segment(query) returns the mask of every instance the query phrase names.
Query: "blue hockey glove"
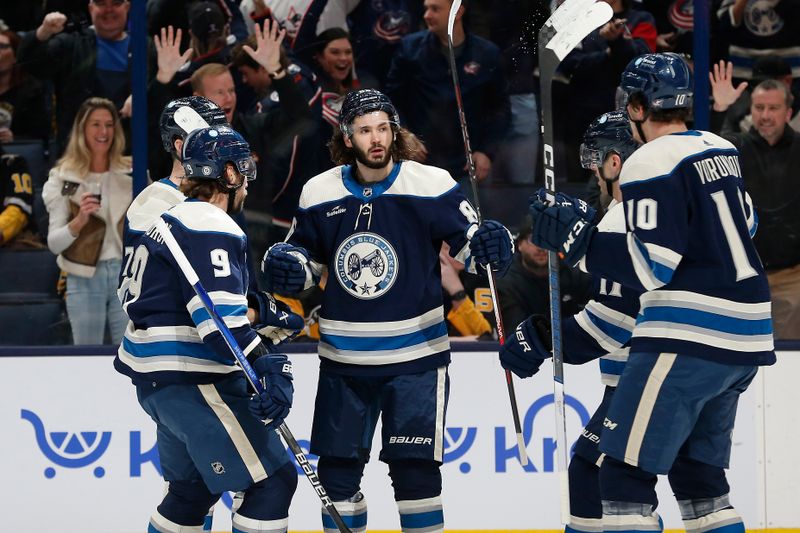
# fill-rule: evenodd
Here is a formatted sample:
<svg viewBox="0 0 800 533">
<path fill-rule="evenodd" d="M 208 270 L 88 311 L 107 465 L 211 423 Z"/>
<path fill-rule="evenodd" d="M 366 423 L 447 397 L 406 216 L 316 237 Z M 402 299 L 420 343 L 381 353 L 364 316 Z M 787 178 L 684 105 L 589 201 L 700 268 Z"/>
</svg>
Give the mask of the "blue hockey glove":
<svg viewBox="0 0 800 533">
<path fill-rule="evenodd" d="M 262 261 L 261 268 L 265 278 L 267 292 L 290 296 L 298 293 L 306 288 L 308 272 L 307 266 L 308 262 L 308 254 L 305 249 L 281 242 L 275 244 L 268 249 Z"/>
<path fill-rule="evenodd" d="M 253 394 L 249 403 L 249 408 L 252 415 L 263 422 L 269 429 L 275 429 L 282 424 L 291 407 L 293 398 L 292 366 L 285 354 L 270 354 L 258 358 L 252 365 L 265 391 L 260 394 Z"/>
<path fill-rule="evenodd" d="M 492 220 L 485 220 L 473 234 L 470 240 L 470 255 L 475 262 L 485 268 L 490 263 L 493 270 L 497 272 L 500 277 L 504 275 L 512 263 L 514 251 L 514 241 L 508 229 L 499 222 Z"/>
<path fill-rule="evenodd" d="M 593 223 L 587 221 L 577 214 L 572 206 L 561 206 L 557 205 L 549 206 L 538 200 L 533 200 L 530 205 L 530 211 L 533 221 L 531 237 L 531 242 L 544 249 L 557 252 L 562 260 L 570 266 L 575 266 L 586 253 L 593 235 L 596 229 Z"/>
<path fill-rule="evenodd" d="M 597 210 L 580 198 L 574 198 L 563 193 L 558 192 L 555 196 L 555 204 L 564 207 L 573 207 L 575 213 L 588 222 L 594 222 L 597 212 Z M 549 205 L 547 197 L 546 189 L 540 188 L 535 192 L 535 197 L 541 203 Z"/>
<path fill-rule="evenodd" d="M 506 339 L 499 352 L 500 361 L 503 368 L 509 370 L 519 377 L 526 378 L 535 374 L 546 359 L 552 358 L 551 337 L 549 322 L 543 315 L 534 314 L 518 325 L 512 336 Z"/>
<path fill-rule="evenodd" d="M 247 297 L 249 306 L 257 310 L 259 314 L 259 320 L 253 325 L 259 334 L 268 339 L 274 346 L 294 337 L 305 325 L 303 317 L 293 312 L 287 304 L 276 299 L 267 292 L 250 292 Z"/>
</svg>

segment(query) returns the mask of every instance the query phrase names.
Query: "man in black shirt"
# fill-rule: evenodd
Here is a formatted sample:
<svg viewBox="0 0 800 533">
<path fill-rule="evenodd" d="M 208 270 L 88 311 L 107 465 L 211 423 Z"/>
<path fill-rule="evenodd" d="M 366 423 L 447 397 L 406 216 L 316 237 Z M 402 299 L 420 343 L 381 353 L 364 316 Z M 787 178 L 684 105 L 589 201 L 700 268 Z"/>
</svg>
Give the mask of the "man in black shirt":
<svg viewBox="0 0 800 533">
<path fill-rule="evenodd" d="M 787 124 L 791 118 L 793 96 L 785 84 L 776 80 L 766 80 L 757 85 L 752 93 L 750 107 L 753 125 L 748 132 L 725 135 L 739 150 L 745 186 L 753 201 L 759 223 L 754 242 L 768 275 L 772 303 L 774 334 L 778 339 L 800 339 L 800 189 L 797 185 L 797 173 L 800 168 L 800 135 Z M 725 95 L 733 88 L 728 76 L 714 76 L 712 83 L 714 98 L 724 101 Z"/>
</svg>

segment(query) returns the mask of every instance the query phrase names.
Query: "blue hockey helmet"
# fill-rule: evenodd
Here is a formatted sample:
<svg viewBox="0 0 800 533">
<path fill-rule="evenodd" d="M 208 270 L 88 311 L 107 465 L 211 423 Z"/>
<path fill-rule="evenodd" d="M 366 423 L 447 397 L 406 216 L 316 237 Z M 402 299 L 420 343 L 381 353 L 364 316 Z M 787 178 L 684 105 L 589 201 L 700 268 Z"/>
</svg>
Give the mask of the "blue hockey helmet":
<svg viewBox="0 0 800 533">
<path fill-rule="evenodd" d="M 256 165 L 251 153 L 249 145 L 239 133 L 228 126 L 214 126 L 193 131 L 186 137 L 182 150 L 181 158 L 186 178 L 201 180 L 216 180 L 222 177 L 227 163 L 233 164 L 239 173 L 243 175 L 249 182 L 256 178 Z"/>
<path fill-rule="evenodd" d="M 345 97 L 339 115 L 339 127 L 344 137 L 349 137 L 353 135 L 352 124 L 357 117 L 367 113 L 377 111 L 382 111 L 386 112 L 389 118 L 389 122 L 398 128 L 400 124 L 399 116 L 396 109 L 391 101 L 386 95 L 379 91 L 374 89 L 361 89 L 348 93 Z"/>
<path fill-rule="evenodd" d="M 633 138 L 627 113 L 622 110 L 618 110 L 602 114 L 592 122 L 584 134 L 582 143 L 580 147 L 581 166 L 588 170 L 602 165 L 609 153 L 613 152 L 618 154 L 623 162 L 637 149 L 638 144 Z"/>
<path fill-rule="evenodd" d="M 646 108 L 656 111 L 675 109 L 688 109 L 692 107 L 693 93 L 693 83 L 692 74 L 687 63 L 680 55 L 673 53 L 656 53 L 643 55 L 633 59 L 627 66 L 622 75 L 620 87 L 622 100 L 618 102 L 618 107 L 625 107 L 631 96 L 638 93 L 643 96 Z"/>
<path fill-rule="evenodd" d="M 169 153 L 177 156 L 174 147 L 174 141 L 178 138 L 185 140 L 186 136 L 192 131 L 201 127 L 228 125 L 224 111 L 215 103 L 202 96 L 190 96 L 175 99 L 169 102 L 164 108 L 160 116 L 159 125 L 163 148 Z"/>
</svg>

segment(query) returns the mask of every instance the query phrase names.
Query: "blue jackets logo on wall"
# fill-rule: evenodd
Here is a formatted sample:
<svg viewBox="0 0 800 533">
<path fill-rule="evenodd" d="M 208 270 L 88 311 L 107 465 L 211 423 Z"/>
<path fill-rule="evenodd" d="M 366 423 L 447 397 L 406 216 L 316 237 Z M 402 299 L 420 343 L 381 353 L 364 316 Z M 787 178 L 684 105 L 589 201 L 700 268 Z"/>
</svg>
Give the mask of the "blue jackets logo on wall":
<svg viewBox="0 0 800 533">
<path fill-rule="evenodd" d="M 336 277 L 342 287 L 355 297 L 366 300 L 377 298 L 382 295 L 390 289 L 397 277 L 398 262 L 395 250 L 383 237 L 373 233 L 358 233 L 341 243 L 335 254 Z"/>
<path fill-rule="evenodd" d="M 477 433 L 477 427 L 468 427 L 464 428 L 458 427 L 446 427 L 444 434 L 444 446 L 443 462 L 448 463 L 453 462 L 464 456 L 474 443 Z M 467 462 L 463 462 L 459 464 L 459 470 L 463 473 L 468 473 L 471 469 L 471 465 Z"/>
<path fill-rule="evenodd" d="M 111 438 L 111 432 L 69 432 L 65 431 L 47 432 L 41 419 L 31 411 L 22 409 L 20 415 L 22 419 L 28 421 L 33 426 L 37 444 L 44 455 L 54 464 L 66 468 L 80 468 L 90 465 L 99 459 L 107 451 Z M 52 479 L 56 474 L 56 470 L 52 467 L 47 467 L 44 471 L 45 478 Z M 98 465 L 93 472 L 95 477 L 100 478 L 105 475 L 105 469 Z"/>
</svg>

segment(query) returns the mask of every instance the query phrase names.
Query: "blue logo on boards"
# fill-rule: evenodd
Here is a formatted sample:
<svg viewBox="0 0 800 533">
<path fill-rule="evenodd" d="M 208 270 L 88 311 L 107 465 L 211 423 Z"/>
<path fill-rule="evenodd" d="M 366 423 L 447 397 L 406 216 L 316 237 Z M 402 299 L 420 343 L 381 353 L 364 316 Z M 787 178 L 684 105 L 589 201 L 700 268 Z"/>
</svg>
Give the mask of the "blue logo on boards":
<svg viewBox="0 0 800 533">
<path fill-rule="evenodd" d="M 456 461 L 465 455 L 474 443 L 477 433 L 477 427 L 447 427 L 444 433 L 444 447 L 443 462 L 448 463 Z M 468 473 L 471 469 L 470 463 L 466 462 L 459 463 L 459 470 L 463 473 Z"/>
<path fill-rule="evenodd" d="M 79 432 L 65 431 L 59 431 L 47 432 L 41 419 L 32 411 L 21 409 L 21 419 L 28 421 L 33 427 L 35 434 L 37 445 L 46 458 L 56 465 L 66 468 L 81 468 L 93 464 L 105 453 L 111 440 L 111 432 L 103 432 L 83 431 Z M 45 478 L 52 479 L 56 474 L 56 470 L 52 467 L 47 467 L 44 471 Z M 102 478 L 105 474 L 105 469 L 98 465 L 93 472 L 96 478 Z"/>
<path fill-rule="evenodd" d="M 382 237 L 374 233 L 365 232 L 355 234 L 340 244 L 335 253 L 336 278 L 341 286 L 349 293 L 357 298 L 365 300 L 373 299 L 381 296 L 388 291 L 396 280 L 398 264 L 395 249 Z"/>
<path fill-rule="evenodd" d="M 495 427 L 495 472 L 506 472 L 508 460 L 520 461 L 515 437 L 510 433 L 510 446 L 506 446 L 507 427 Z M 523 467 L 526 472 L 554 472 L 556 441 L 551 437 L 543 437 L 541 441 L 541 469 L 537 469 L 535 458 L 529 456 L 529 462 L 527 466 Z M 534 421 L 544 408 L 554 404 L 554 395 L 550 394 L 541 397 L 534 402 L 526 412 L 523 422 L 523 435 L 526 446 L 531 443 L 533 436 L 533 429 Z M 579 417 L 582 428 L 590 420 L 590 413 L 582 403 L 573 396 L 565 395 L 565 406 L 575 412 Z M 549 419 L 545 426 L 555 431 L 553 420 Z"/>
</svg>

